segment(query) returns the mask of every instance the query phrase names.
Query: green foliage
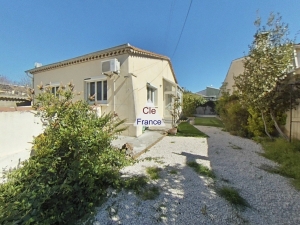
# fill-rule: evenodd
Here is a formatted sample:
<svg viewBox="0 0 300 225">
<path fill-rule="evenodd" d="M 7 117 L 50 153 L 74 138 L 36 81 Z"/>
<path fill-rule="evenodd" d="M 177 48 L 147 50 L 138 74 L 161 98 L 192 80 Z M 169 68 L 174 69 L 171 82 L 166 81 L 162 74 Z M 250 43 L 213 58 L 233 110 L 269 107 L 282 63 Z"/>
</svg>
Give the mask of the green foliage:
<svg viewBox="0 0 300 225">
<path fill-rule="evenodd" d="M 172 127 L 175 127 L 176 125 L 176 123 L 180 116 L 180 106 L 181 108 L 180 98 L 178 97 L 173 97 L 172 107 L 170 111 L 172 118 Z"/>
<path fill-rule="evenodd" d="M 212 113 L 216 112 L 215 111 L 216 102 L 214 101 L 209 100 L 202 104 L 200 106 L 204 108 L 204 115 L 206 111 L 206 110 L 210 109 L 211 114 Z"/>
<path fill-rule="evenodd" d="M 224 127 L 224 125 L 218 118 L 210 117 L 204 117 L 200 118 L 195 118 L 195 123 L 194 125 L 208 126 L 219 127 Z"/>
<path fill-rule="evenodd" d="M 156 167 L 149 167 L 145 169 L 147 170 L 146 171 L 148 175 L 149 175 L 152 180 L 155 180 L 160 178 L 160 174 L 159 174 L 161 170 L 160 168 Z"/>
<path fill-rule="evenodd" d="M 206 176 L 211 178 L 215 178 L 215 174 L 207 167 L 200 164 L 194 161 L 189 161 L 191 162 L 187 162 L 187 165 L 194 169 L 195 172 L 201 175 Z"/>
<path fill-rule="evenodd" d="M 178 174 L 178 171 L 174 169 L 170 171 L 169 170 L 170 174 Z"/>
<path fill-rule="evenodd" d="M 134 190 L 136 193 L 140 193 L 143 188 L 147 185 L 147 183 L 149 180 L 150 179 L 145 176 L 132 176 L 134 177 L 127 178 L 122 180 L 123 185 L 122 186 L 126 189 L 130 190 Z"/>
<path fill-rule="evenodd" d="M 234 205 L 244 207 L 249 206 L 249 205 L 246 200 L 241 197 L 238 192 L 238 191 L 231 187 L 228 187 L 224 186 L 220 188 L 217 191 L 220 196 L 224 198 L 229 202 Z"/>
<path fill-rule="evenodd" d="M 262 141 L 262 145 L 264 149 L 264 153 L 262 155 L 267 158 L 279 163 L 279 166 L 276 172 L 277 173 L 284 176 L 288 177 L 293 178 L 292 183 L 295 187 L 296 189 L 300 190 L 300 163 L 299 165 L 300 159 L 300 141 L 296 140 L 295 140 L 291 143 L 290 143 L 283 139 L 279 138 L 274 141 L 268 141 L 266 140 Z"/>
<path fill-rule="evenodd" d="M 196 128 L 192 125 L 187 122 L 182 122 L 178 125 L 178 129 L 177 136 L 192 137 L 208 137 L 208 136 Z"/>
<path fill-rule="evenodd" d="M 120 185 L 119 169 L 128 164 L 125 154 L 112 148 L 110 144 L 116 133 L 122 130 L 117 128 L 124 122 L 119 120 L 111 114 L 98 117 L 96 113 L 86 102 L 73 100 L 74 95 L 73 90 L 75 85 L 69 84 L 69 88 L 62 86 L 58 89 L 59 96 L 55 97 L 48 88 L 36 97 L 36 103 L 35 108 L 46 126 L 43 134 L 34 139 L 33 144 L 35 155 L 23 163 L 22 167 L 9 174 L 7 183 L 0 185 L 0 224 L 73 224 L 85 215 L 92 212 L 97 205 L 104 197 L 107 187 Z"/>
<path fill-rule="evenodd" d="M 182 111 L 184 116 L 192 116 L 194 113 L 195 115 L 196 109 L 197 107 L 205 103 L 205 100 L 202 96 L 188 92 L 185 91 L 183 94 L 183 104 Z"/>
<path fill-rule="evenodd" d="M 159 188 L 155 186 L 150 186 L 152 187 L 149 187 L 143 190 L 142 194 L 141 192 L 139 196 L 144 200 L 153 200 L 157 198 L 160 194 Z"/>
<path fill-rule="evenodd" d="M 226 130 L 232 134 L 244 137 L 248 137 L 249 133 L 247 127 L 247 122 L 249 115 L 248 111 L 247 110 L 240 102 L 239 97 L 235 93 L 231 95 L 227 93 L 223 93 L 222 97 L 217 101 L 216 108 L 217 112 L 222 120 L 223 123 Z"/>
<path fill-rule="evenodd" d="M 294 69 L 292 64 L 293 58 L 293 43 L 288 37 L 288 26 L 281 22 L 281 17 L 271 14 L 267 23 L 266 26 L 260 26 L 260 17 L 255 23 L 258 27 L 254 40 L 250 48 L 248 56 L 245 57 L 244 62 L 244 73 L 234 78 L 236 87 L 238 88 L 242 104 L 253 109 L 257 112 L 267 114 L 271 117 L 277 130 L 283 137 L 287 138 L 282 131 L 277 123 L 276 117 L 281 115 L 289 109 L 291 103 L 293 108 L 297 106 L 300 95 L 300 91 L 296 88 L 291 88 L 290 84 L 294 78 L 290 73 Z M 290 95 L 292 95 L 293 99 L 290 99 Z M 268 132 L 265 133 L 270 136 Z"/>
<path fill-rule="evenodd" d="M 264 124 L 260 113 L 256 111 L 251 108 L 248 109 L 249 115 L 248 120 L 248 124 L 247 128 L 250 133 L 255 137 L 263 137 L 266 135 L 265 132 Z M 269 133 L 274 136 L 276 135 L 276 130 L 274 126 L 274 122 L 270 116 L 271 115 L 265 115 L 265 119 L 267 128 Z M 285 125 L 286 121 L 286 115 L 285 113 L 277 116 L 276 119 L 277 120 L 279 125 Z"/>
</svg>

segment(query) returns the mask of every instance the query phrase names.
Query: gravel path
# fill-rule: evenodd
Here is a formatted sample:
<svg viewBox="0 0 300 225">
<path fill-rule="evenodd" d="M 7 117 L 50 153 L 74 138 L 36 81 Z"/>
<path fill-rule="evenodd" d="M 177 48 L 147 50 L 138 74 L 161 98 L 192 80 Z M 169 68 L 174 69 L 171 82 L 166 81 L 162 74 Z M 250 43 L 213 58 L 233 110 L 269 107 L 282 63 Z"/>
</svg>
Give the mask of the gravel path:
<svg viewBox="0 0 300 225">
<path fill-rule="evenodd" d="M 300 224 L 300 192 L 296 191 L 290 184 L 288 179 L 276 174 L 268 173 L 260 167 L 272 166 L 273 168 L 277 164 L 267 159 L 256 153 L 262 152 L 261 146 L 250 140 L 230 135 L 229 133 L 223 132 L 218 128 L 198 126 L 196 127 L 211 137 L 208 140 L 208 155 L 213 169 L 216 173 L 219 179 L 228 180 L 228 183 L 224 182 L 223 183 L 239 190 L 240 195 L 248 201 L 251 207 L 240 213 L 244 219 L 248 220 L 250 224 Z M 223 181 L 218 181 L 218 186 Z M 238 147 L 243 148 L 238 150 Z"/>
<path fill-rule="evenodd" d="M 259 168 L 262 165 L 276 166 L 276 164 L 256 154 L 262 151 L 261 147 L 253 141 L 229 135 L 218 128 L 196 126 L 211 138 L 166 137 L 141 156 L 140 160 L 151 156 L 153 160 L 145 160 L 126 168 L 122 172 L 125 176 L 130 175 L 145 174 L 146 167 L 155 166 L 162 168 L 160 179 L 150 182 L 160 188 L 160 196 L 154 200 L 142 200 L 133 193 L 124 190 L 119 193 L 112 192 L 111 197 L 98 210 L 95 224 L 190 224 L 296 224 L 300 224 L 300 193 L 291 187 L 287 179 L 275 174 L 271 174 Z M 244 210 L 237 209 L 216 194 L 215 188 L 224 185 L 234 187 L 247 200 L 251 207 Z M 186 161 L 195 161 L 213 169 L 217 176 L 216 180 L 198 175 L 190 167 L 186 166 Z M 169 173 L 176 170 L 177 174 Z"/>
</svg>

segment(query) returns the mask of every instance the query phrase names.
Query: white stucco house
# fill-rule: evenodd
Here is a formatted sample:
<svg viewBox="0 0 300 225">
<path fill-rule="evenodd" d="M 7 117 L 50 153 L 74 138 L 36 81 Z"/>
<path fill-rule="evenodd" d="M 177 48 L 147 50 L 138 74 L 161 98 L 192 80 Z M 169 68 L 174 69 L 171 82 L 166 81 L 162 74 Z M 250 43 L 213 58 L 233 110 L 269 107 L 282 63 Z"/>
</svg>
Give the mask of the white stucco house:
<svg viewBox="0 0 300 225">
<path fill-rule="evenodd" d="M 99 51 L 43 66 L 38 64 L 32 69 L 26 71 L 27 75 L 32 75 L 35 89 L 40 83 L 46 86 L 52 87 L 52 92 L 55 94 L 60 84 L 66 84 L 71 81 L 75 86 L 75 90 L 82 93 L 76 98 L 88 101 L 91 105 L 97 103 L 100 114 L 111 112 L 115 112 L 122 119 L 126 119 L 129 129 L 123 134 L 136 137 L 142 134 L 142 126 L 134 126 L 137 116 L 140 115 L 147 102 L 151 101 L 154 105 L 156 112 L 165 120 L 171 120 L 170 109 L 175 95 L 182 99 L 182 90 L 179 85 L 170 59 L 165 56 L 137 48 L 128 44 L 118 46 Z M 96 96 L 93 101 L 89 100 L 89 96 Z M 38 89 L 35 93 L 38 94 Z"/>
</svg>

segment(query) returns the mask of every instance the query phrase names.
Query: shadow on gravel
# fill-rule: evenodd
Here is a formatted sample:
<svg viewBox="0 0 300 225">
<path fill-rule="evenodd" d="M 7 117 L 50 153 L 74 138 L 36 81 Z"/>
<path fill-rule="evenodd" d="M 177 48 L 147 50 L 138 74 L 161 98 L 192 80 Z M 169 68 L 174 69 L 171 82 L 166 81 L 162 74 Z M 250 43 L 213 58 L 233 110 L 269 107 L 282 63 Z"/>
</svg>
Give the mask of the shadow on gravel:
<svg viewBox="0 0 300 225">
<path fill-rule="evenodd" d="M 215 184 L 216 188 L 224 187 L 231 187 L 238 191 L 239 195 L 243 197 L 248 202 L 250 206 L 243 211 L 235 211 L 236 218 L 234 224 L 242 224 L 248 221 L 251 224 L 300 224 L 299 210 L 300 210 L 300 194 L 290 186 L 287 179 L 278 175 L 275 163 L 261 156 L 259 153 L 263 152 L 262 148 L 260 145 L 249 139 L 234 136 L 220 130 L 219 128 L 197 126 L 195 127 L 211 137 L 207 139 L 208 149 L 208 155 L 212 169 L 215 173 L 217 177 Z M 239 152 L 231 146 L 240 146 Z"/>
<path fill-rule="evenodd" d="M 142 200 L 132 192 L 123 191 L 103 205 L 100 213 L 98 216 L 100 224 L 114 224 L 144 224 L 142 225 L 152 224 L 231 224 L 231 209 L 225 209 L 229 207 L 226 201 L 218 196 L 214 189 L 214 179 L 199 175 L 190 167 L 181 163 L 177 163 L 170 165 L 156 163 L 156 166 L 161 168 L 160 175 L 161 178 L 150 182 L 150 185 L 154 185 L 159 188 L 160 194 L 156 200 Z M 187 162 L 203 160 L 208 161 L 208 157 L 200 154 L 194 154 L 184 151 L 173 152 L 173 150 L 170 157 L 176 157 L 179 161 L 183 161 Z M 107 220 L 103 220 L 106 215 Z M 115 212 L 112 216 L 111 211 Z"/>
</svg>

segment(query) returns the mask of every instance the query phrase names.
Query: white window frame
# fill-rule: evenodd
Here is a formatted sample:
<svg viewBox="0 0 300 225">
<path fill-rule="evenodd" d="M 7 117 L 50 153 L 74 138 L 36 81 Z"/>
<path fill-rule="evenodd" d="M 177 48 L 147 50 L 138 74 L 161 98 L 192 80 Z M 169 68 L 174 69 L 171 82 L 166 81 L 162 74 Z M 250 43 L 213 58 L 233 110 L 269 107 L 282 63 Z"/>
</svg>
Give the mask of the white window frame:
<svg viewBox="0 0 300 225">
<path fill-rule="evenodd" d="M 55 95 L 54 96 L 58 97 L 56 96 L 58 96 L 57 92 L 59 88 L 60 84 L 61 83 L 51 83 L 47 85 L 45 85 L 51 88 L 51 93 Z"/>
<path fill-rule="evenodd" d="M 90 103 L 96 103 L 103 104 L 107 104 L 108 98 L 108 81 L 106 76 L 100 76 L 98 77 L 88 78 L 84 80 L 85 82 L 86 96 L 86 100 Z M 91 83 L 94 83 L 94 90 L 95 96 L 94 100 L 90 100 L 89 98 L 91 95 L 90 91 L 90 87 Z M 100 82 L 101 82 L 101 98 L 98 97 L 100 96 L 97 96 L 98 92 L 97 87 L 98 89 L 97 83 Z M 106 81 L 106 99 L 104 99 L 105 96 L 104 85 Z"/>
<path fill-rule="evenodd" d="M 157 106 L 157 88 L 149 84 L 147 84 L 147 103 L 150 99 L 152 103 L 156 106 Z"/>
</svg>

